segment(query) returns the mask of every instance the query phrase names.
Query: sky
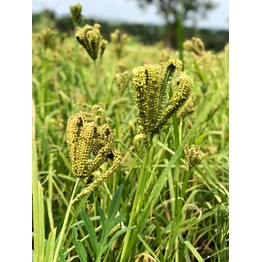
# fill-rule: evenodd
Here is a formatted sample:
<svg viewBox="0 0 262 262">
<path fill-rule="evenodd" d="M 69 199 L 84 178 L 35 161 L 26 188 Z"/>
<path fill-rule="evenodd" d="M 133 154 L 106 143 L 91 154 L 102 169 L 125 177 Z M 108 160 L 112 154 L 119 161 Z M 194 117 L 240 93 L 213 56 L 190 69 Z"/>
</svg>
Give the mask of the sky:
<svg viewBox="0 0 262 262">
<path fill-rule="evenodd" d="M 32 12 L 35 13 L 41 12 L 41 10 L 48 9 L 54 11 L 57 16 L 70 15 L 69 6 L 79 3 L 82 5 L 82 14 L 87 18 L 110 20 L 124 22 L 152 24 L 160 25 L 164 23 L 164 19 L 157 13 L 157 9 L 153 4 L 149 6 L 144 10 L 141 10 L 135 0 L 64 0 L 32 0 Z M 196 24 L 199 28 L 222 29 L 229 30 L 228 16 L 229 18 L 229 0 L 213 0 L 218 5 L 213 11 L 209 11 L 205 19 L 198 19 Z M 189 23 L 185 25 L 191 26 L 192 24 Z"/>
</svg>

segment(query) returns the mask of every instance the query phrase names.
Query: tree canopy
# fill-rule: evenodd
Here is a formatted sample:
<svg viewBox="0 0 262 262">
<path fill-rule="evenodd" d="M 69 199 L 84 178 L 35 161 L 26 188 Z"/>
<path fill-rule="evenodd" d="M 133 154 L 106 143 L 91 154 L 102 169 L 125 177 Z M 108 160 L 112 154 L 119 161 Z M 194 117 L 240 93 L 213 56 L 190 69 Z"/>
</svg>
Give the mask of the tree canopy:
<svg viewBox="0 0 262 262">
<path fill-rule="evenodd" d="M 136 0 L 141 8 L 145 8 L 148 5 L 153 4 L 157 7 L 159 15 L 162 15 L 165 20 L 167 27 L 167 39 L 168 43 L 167 44 L 171 46 L 175 46 L 176 42 L 179 37 L 179 28 L 183 27 L 184 20 L 185 21 L 191 20 L 195 21 L 196 15 L 200 15 L 201 17 L 205 17 L 206 13 L 217 6 L 212 0 Z"/>
</svg>

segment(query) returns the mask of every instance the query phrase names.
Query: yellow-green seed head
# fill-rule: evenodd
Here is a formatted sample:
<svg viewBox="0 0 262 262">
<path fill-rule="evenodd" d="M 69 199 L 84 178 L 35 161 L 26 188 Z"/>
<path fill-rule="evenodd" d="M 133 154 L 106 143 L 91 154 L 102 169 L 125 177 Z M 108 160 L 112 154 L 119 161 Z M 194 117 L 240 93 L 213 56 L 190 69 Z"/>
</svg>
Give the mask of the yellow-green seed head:
<svg viewBox="0 0 262 262">
<path fill-rule="evenodd" d="M 132 82 L 134 90 L 135 101 L 138 108 L 138 124 L 142 126 L 145 134 L 147 138 L 159 132 L 168 120 L 184 103 L 189 98 L 193 83 L 192 79 L 185 74 L 181 72 L 183 64 L 179 59 L 171 59 L 167 62 L 163 62 L 159 64 L 146 65 L 136 68 L 134 68 L 132 72 L 133 76 Z M 172 98 L 168 103 L 168 97 L 172 81 L 171 82 L 173 76 L 175 76 L 178 86 Z"/>
<path fill-rule="evenodd" d="M 165 109 L 161 116 L 161 117 L 157 124 L 155 128 L 155 133 L 159 133 L 162 128 L 167 122 L 173 114 L 177 112 L 183 105 L 188 98 L 190 97 L 191 91 L 194 85 L 193 82 L 192 78 L 191 78 L 184 73 L 180 73 L 176 80 L 177 82 L 177 87 L 168 105 Z"/>
<path fill-rule="evenodd" d="M 41 44 L 43 45 L 44 49 L 51 48 L 55 47 L 54 46 L 55 39 L 54 36 L 55 35 L 53 31 L 49 28 L 48 28 L 41 30 L 41 33 L 37 34 L 36 37 Z"/>
<path fill-rule="evenodd" d="M 137 122 L 138 121 L 134 120 L 130 122 L 129 125 L 129 130 L 132 141 L 135 136 L 137 132 L 136 131 L 136 126 Z"/>
<path fill-rule="evenodd" d="M 104 56 L 103 55 L 105 50 L 108 43 L 109 42 L 103 39 L 101 42 L 100 49 L 100 57 Z"/>
<path fill-rule="evenodd" d="M 147 149 L 148 145 L 148 140 L 145 134 L 140 134 L 136 135 L 133 139 L 133 142 L 134 148 L 136 152 L 138 155 L 142 155 L 146 147 Z"/>
<path fill-rule="evenodd" d="M 203 55 L 205 52 L 205 48 L 203 43 L 201 39 L 199 38 L 193 37 L 192 40 L 194 52 L 199 55 Z"/>
<path fill-rule="evenodd" d="M 81 4 L 77 3 L 79 4 L 72 6 L 70 6 L 70 10 L 72 17 L 73 25 L 76 27 L 74 28 L 78 27 L 78 24 L 81 16 L 82 8 Z"/>
<path fill-rule="evenodd" d="M 124 46 L 128 43 L 129 39 L 129 37 L 125 34 L 123 34 L 121 35 L 119 30 L 118 29 L 114 31 L 116 32 L 111 33 L 110 38 L 111 38 L 111 42 L 118 58 L 119 58 L 124 55 L 123 54 Z"/>
<path fill-rule="evenodd" d="M 94 105 L 92 109 L 94 118 L 94 120 L 98 125 L 102 125 L 106 123 L 106 116 L 105 105 L 101 103 L 98 105 Z"/>
<path fill-rule="evenodd" d="M 189 148 L 189 147 L 187 144 L 184 149 L 185 157 L 186 157 L 186 161 L 188 165 L 189 168 L 191 168 L 199 164 L 199 163 L 207 156 L 200 151 L 200 146 L 196 145 L 197 146 L 193 145 Z"/>
<path fill-rule="evenodd" d="M 166 67 L 165 71 L 172 70 L 177 73 L 182 71 L 183 64 L 181 60 L 177 59 L 170 59 L 169 61 L 165 63 L 161 63 L 161 64 L 165 69 Z"/>
<path fill-rule="evenodd" d="M 72 169 L 73 173 L 77 176 L 85 176 L 85 166 L 87 165 L 91 148 L 92 141 L 94 134 L 96 131 L 97 125 L 93 122 L 89 123 L 85 114 L 78 113 L 74 116 L 71 116 L 68 120 L 66 132 L 67 138 L 67 142 L 69 153 L 70 160 L 72 164 Z"/>
<path fill-rule="evenodd" d="M 122 36 L 121 34 L 120 41 L 123 46 L 124 45 L 128 43 L 129 38 L 127 34 L 123 34 Z"/>
<path fill-rule="evenodd" d="M 116 70 L 114 79 L 117 87 L 120 94 L 121 95 L 123 94 L 129 82 L 130 77 L 128 72 L 120 73 L 117 71 Z"/>
<path fill-rule="evenodd" d="M 169 93 L 171 86 L 171 81 L 173 76 L 177 77 L 178 74 L 182 71 L 182 67 L 183 65 L 181 61 L 177 59 L 170 59 L 169 61 L 164 63 L 160 63 L 161 67 L 161 81 L 159 98 L 158 105 L 158 115 L 157 122 L 159 122 L 162 116 L 162 114 L 168 103 L 168 99 Z"/>
<path fill-rule="evenodd" d="M 171 56 L 170 52 L 171 51 L 167 49 L 163 49 L 160 53 L 160 60 L 161 62 L 165 62 L 170 59 L 170 54 Z"/>
<path fill-rule="evenodd" d="M 100 33 L 100 29 L 99 31 L 100 25 L 95 23 L 93 27 L 89 25 L 85 25 L 84 28 L 80 28 L 75 35 L 77 40 L 85 49 L 91 58 L 95 61 L 97 59 L 100 49 L 100 56 L 102 56 L 105 50 L 107 42 L 105 39 L 104 41 L 101 34 Z"/>
<path fill-rule="evenodd" d="M 189 97 L 189 98 L 185 103 L 179 110 L 177 113 L 177 118 L 179 122 L 181 121 L 191 114 L 195 111 L 193 102 L 191 97 Z"/>
<path fill-rule="evenodd" d="M 184 103 L 190 96 L 190 94 L 194 85 L 193 83 L 193 79 L 189 76 L 184 73 L 182 73 L 177 77 L 176 82 L 177 80 L 177 88 L 174 93 L 172 99 L 171 97 L 170 103 L 175 104 L 177 104 L 177 109 L 181 107 Z"/>
<path fill-rule="evenodd" d="M 133 77 L 132 82 L 134 90 L 135 99 L 138 109 L 138 113 L 139 117 L 138 121 L 141 126 L 143 126 L 144 131 L 146 136 L 151 134 L 158 117 L 158 105 L 160 93 L 161 83 L 161 66 L 157 64 L 152 65 L 147 65 L 133 69 L 132 74 L 133 72 Z"/>
<path fill-rule="evenodd" d="M 191 40 L 186 40 L 183 44 L 183 46 L 184 50 L 189 51 L 193 51 L 193 45 Z"/>
<path fill-rule="evenodd" d="M 201 39 L 199 38 L 194 37 L 190 40 L 186 40 L 183 44 L 183 48 L 188 51 L 191 51 L 200 56 L 202 56 L 205 52 L 205 48 L 203 43 Z"/>
<path fill-rule="evenodd" d="M 112 42 L 115 46 L 118 42 L 119 30 L 115 30 L 115 32 L 111 33 L 110 36 Z"/>
<path fill-rule="evenodd" d="M 93 121 L 90 122 L 90 116 L 86 113 L 79 113 L 70 117 L 68 120 L 66 132 L 69 155 L 72 166 L 72 171 L 75 176 L 84 179 L 84 182 L 87 183 L 87 188 L 82 191 L 76 198 L 74 201 L 77 201 L 88 193 L 94 190 L 94 188 L 102 182 L 115 171 L 119 167 L 121 160 L 121 155 L 113 146 L 114 134 L 109 125 L 105 123 L 103 125 L 101 120 L 97 123 Z M 105 107 L 101 104 L 93 106 L 93 115 L 97 117 L 101 117 L 105 115 Z M 110 166 L 108 170 L 102 171 L 101 166 L 107 162 Z"/>
<path fill-rule="evenodd" d="M 93 172 L 93 177 L 94 177 L 90 184 L 86 178 L 86 180 L 88 183 L 86 189 L 85 189 L 80 193 L 77 195 L 73 202 L 75 202 L 79 200 L 85 196 L 89 193 L 93 191 L 94 191 L 95 188 L 103 182 L 115 172 L 120 165 L 121 163 L 121 154 L 114 149 L 112 149 L 111 153 L 112 161 L 112 165 L 108 170 L 103 173 L 100 169 Z"/>
</svg>

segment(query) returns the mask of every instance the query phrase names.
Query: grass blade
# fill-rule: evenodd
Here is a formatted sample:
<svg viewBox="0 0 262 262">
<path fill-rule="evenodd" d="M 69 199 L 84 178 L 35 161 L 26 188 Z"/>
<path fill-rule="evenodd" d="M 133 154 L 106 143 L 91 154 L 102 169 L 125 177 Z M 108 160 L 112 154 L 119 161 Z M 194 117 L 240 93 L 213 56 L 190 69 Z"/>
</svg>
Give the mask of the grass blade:
<svg viewBox="0 0 262 262">
<path fill-rule="evenodd" d="M 80 261 L 83 262 L 87 262 L 87 254 L 85 249 L 81 241 L 77 239 L 76 241 L 75 239 L 75 247 L 77 252 L 79 256 Z"/>
<path fill-rule="evenodd" d="M 152 256 L 153 257 L 154 257 L 156 261 L 160 262 L 160 261 L 157 257 L 153 251 L 148 245 L 145 241 L 141 236 L 139 233 L 138 236 L 139 239 L 143 244 L 146 248 L 147 252 L 148 250 L 149 252 Z"/>
<path fill-rule="evenodd" d="M 75 227 L 73 227 L 73 242 L 75 246 L 77 253 L 81 262 L 87 262 L 87 254 L 85 249 L 81 241 L 77 239 L 77 235 L 78 235 Z"/>
<path fill-rule="evenodd" d="M 190 250 L 192 252 L 194 256 L 197 260 L 198 261 L 200 262 L 204 262 L 204 260 L 198 252 L 189 241 L 184 241 L 184 243 Z"/>
<path fill-rule="evenodd" d="M 102 234 L 100 240 L 101 243 L 105 243 L 107 236 L 108 231 L 110 231 L 108 220 L 106 218 L 103 210 L 99 207 L 98 206 L 98 210 L 100 215 L 100 219 L 102 227 Z"/>
<path fill-rule="evenodd" d="M 91 220 L 90 219 L 86 213 L 82 210 L 81 213 L 85 226 L 88 232 L 90 238 L 90 242 L 96 254 L 97 254 L 98 248 L 98 242 L 96 238 L 95 228 L 94 227 Z"/>
<path fill-rule="evenodd" d="M 38 261 L 40 262 L 44 261 L 44 243 L 45 239 L 44 220 L 44 208 L 43 191 L 42 187 L 39 181 L 36 181 L 36 185 L 33 186 L 33 211 L 34 239 L 34 261 Z"/>
<path fill-rule="evenodd" d="M 61 246 L 63 246 L 65 234 L 66 226 L 67 223 L 69 218 L 69 214 L 70 214 L 73 202 L 73 198 L 75 194 L 76 189 L 78 184 L 78 180 L 77 180 L 74 187 L 71 197 L 70 202 L 67 209 L 63 223 L 62 228 L 60 232 L 58 241 L 55 252 L 54 257 L 54 262 L 56 262 L 60 251 Z"/>
<path fill-rule="evenodd" d="M 116 215 L 120 205 L 120 199 L 122 194 L 123 186 L 124 185 L 120 185 L 116 192 L 115 193 L 109 207 L 108 213 L 108 217 L 110 220 L 114 219 L 114 218 Z"/>
<path fill-rule="evenodd" d="M 54 228 L 49 234 L 46 248 L 45 261 L 46 262 L 48 262 L 52 261 L 53 257 L 55 244 L 55 240 L 57 228 Z"/>
<path fill-rule="evenodd" d="M 34 247 L 34 261 L 43 262 L 44 260 L 44 243 L 45 239 L 44 220 L 44 207 L 43 190 L 41 185 L 39 181 L 38 180 L 38 176 L 37 155 L 35 137 L 35 110 L 34 105 L 33 103 L 33 107 L 32 132 L 32 169 L 33 203 L 33 223 Z"/>
</svg>

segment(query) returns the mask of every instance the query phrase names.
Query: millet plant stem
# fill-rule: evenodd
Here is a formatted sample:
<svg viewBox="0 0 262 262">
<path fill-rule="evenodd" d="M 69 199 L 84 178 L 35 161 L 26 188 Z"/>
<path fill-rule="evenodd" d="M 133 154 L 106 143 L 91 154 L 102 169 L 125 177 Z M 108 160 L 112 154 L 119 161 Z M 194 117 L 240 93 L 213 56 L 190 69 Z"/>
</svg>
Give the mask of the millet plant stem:
<svg viewBox="0 0 262 262">
<path fill-rule="evenodd" d="M 43 61 L 43 69 L 41 81 L 41 92 L 39 92 L 40 96 L 39 98 L 40 110 L 40 114 L 43 119 L 44 119 L 45 109 L 45 96 L 47 88 L 47 79 L 48 63 L 46 58 L 46 54 L 45 51 L 47 50 L 44 50 Z"/>
<path fill-rule="evenodd" d="M 190 171 L 190 170 L 186 172 L 182 187 L 180 194 L 179 193 L 179 188 L 177 182 L 176 185 L 176 194 L 175 192 L 176 198 L 176 202 L 175 200 L 176 206 L 176 213 L 174 217 L 173 218 L 172 227 L 169 234 L 169 237 L 165 254 L 164 259 L 164 261 L 168 261 L 173 261 L 174 258 L 170 260 L 171 258 L 172 247 L 175 247 L 175 254 L 174 252 L 175 261 L 178 262 L 180 261 L 179 258 L 182 255 L 180 254 L 181 250 L 179 248 L 180 243 L 179 236 L 179 230 L 182 222 L 182 218 L 181 214 L 182 210 L 182 206 L 186 190 L 191 172 Z"/>
<path fill-rule="evenodd" d="M 77 67 L 74 67 L 74 71 L 79 70 L 79 72 L 82 80 L 83 78 L 84 80 L 83 68 L 81 65 L 80 67 L 81 63 L 79 57 L 78 51 L 79 47 L 79 45 L 76 41 L 75 43 L 74 48 L 74 58 L 76 62 L 77 60 Z M 84 82 L 83 85 L 84 89 L 82 89 L 82 92 L 87 94 L 88 99 L 90 100 L 91 104 L 95 104 L 94 103 L 93 95 L 92 97 L 88 88 L 86 88 L 86 84 Z M 72 74 L 72 75 L 76 75 L 74 74 L 76 73 Z M 74 82 L 73 80 L 72 82 Z"/>
<path fill-rule="evenodd" d="M 53 167 L 54 153 L 50 153 L 49 166 L 49 174 L 50 176 L 48 180 L 48 191 L 47 206 L 49 207 L 48 210 L 49 211 L 48 214 L 49 219 L 50 227 L 53 231 L 54 227 L 54 222 L 52 214 L 53 214 L 52 209 L 52 201 L 51 201 L 53 198 Z"/>
<path fill-rule="evenodd" d="M 139 214 L 143 204 L 144 200 L 144 195 L 147 190 L 146 189 L 146 183 L 148 180 L 148 174 L 149 174 L 147 170 L 149 162 L 153 157 L 154 148 L 155 148 L 153 144 L 152 146 L 153 140 L 153 139 L 152 135 L 149 139 L 149 141 L 150 149 L 147 150 L 143 159 L 143 162 L 142 166 L 140 170 L 138 181 L 137 188 L 134 200 L 132 207 L 132 210 L 130 214 L 130 217 L 128 226 L 132 226 L 133 224 L 137 219 L 137 215 Z M 136 235 L 140 233 L 135 228 L 135 231 L 128 231 L 125 237 L 124 245 L 123 248 L 121 256 L 121 262 L 124 257 L 125 257 L 128 246 L 130 249 L 130 242 L 129 244 L 130 234 L 136 234 Z"/>
<path fill-rule="evenodd" d="M 183 31 L 183 23 L 182 25 L 183 17 L 183 13 L 181 12 L 179 12 L 178 17 L 178 28 L 177 32 L 178 46 L 179 54 L 179 58 L 184 64 L 183 55 L 183 44 L 184 40 Z M 183 0 L 182 1 L 180 0 L 180 4 L 183 5 Z"/>
<path fill-rule="evenodd" d="M 174 145 L 174 152 L 176 152 L 180 145 L 180 144 L 179 127 L 176 115 L 175 113 L 172 118 L 174 131 L 173 135 Z M 175 170 L 175 178 L 178 184 L 180 180 L 180 158 L 178 158 L 175 165 L 176 165 Z"/>
<path fill-rule="evenodd" d="M 73 202 L 73 198 L 75 194 L 79 180 L 80 179 L 77 179 L 74 186 L 72 194 L 70 200 L 65 217 L 60 234 L 58 242 L 56 248 L 53 260 L 53 262 L 56 262 L 57 260 L 59 251 L 62 244 L 63 239 L 66 228 L 66 225 L 68 221 L 69 215 L 70 214 Z"/>
</svg>

